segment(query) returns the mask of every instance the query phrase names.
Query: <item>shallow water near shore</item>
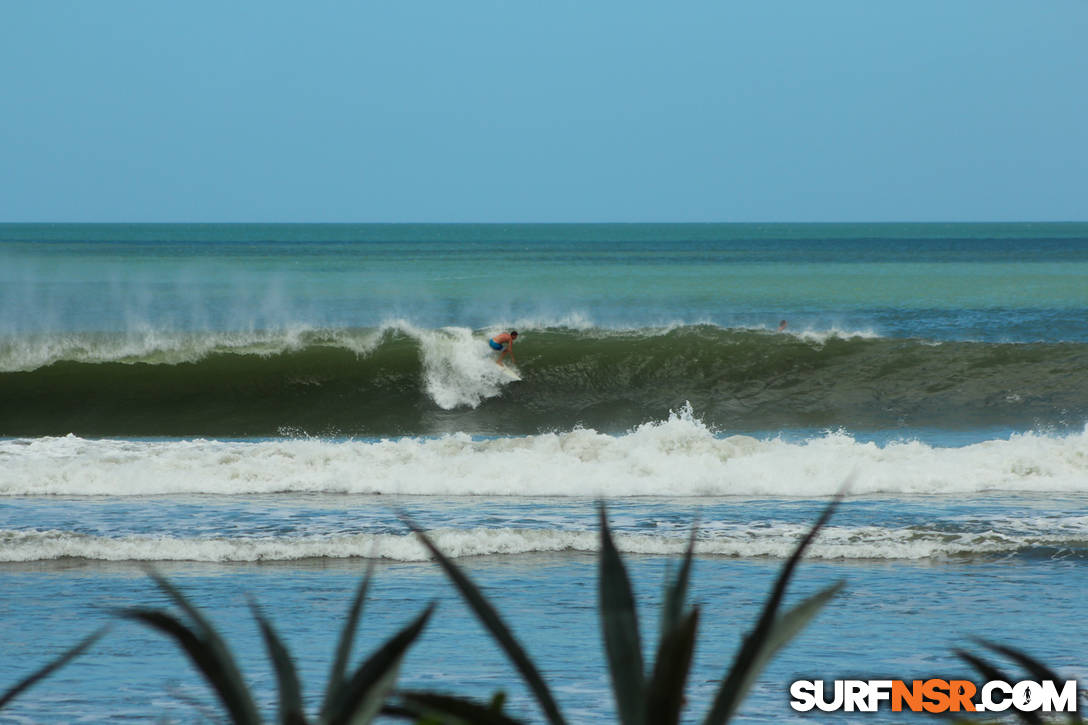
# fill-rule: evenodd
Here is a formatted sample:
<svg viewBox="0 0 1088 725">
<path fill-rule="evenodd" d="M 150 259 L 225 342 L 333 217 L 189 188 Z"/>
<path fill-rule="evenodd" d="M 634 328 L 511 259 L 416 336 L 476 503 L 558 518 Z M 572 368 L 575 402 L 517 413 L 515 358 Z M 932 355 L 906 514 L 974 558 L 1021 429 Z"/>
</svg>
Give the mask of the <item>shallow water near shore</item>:
<svg viewBox="0 0 1088 725">
<path fill-rule="evenodd" d="M 770 667 L 742 708 L 740 722 L 811 721 L 788 709 L 786 683 L 796 678 L 971 676 L 951 652 L 952 647 L 971 647 L 968 636 L 980 636 L 1022 647 L 1068 677 L 1087 677 L 1074 633 L 1083 631 L 1083 596 L 1088 580 L 1083 560 L 1015 557 L 933 561 L 812 561 L 802 566 L 791 599 L 843 578 L 848 588 Z M 360 561 L 309 560 L 255 564 L 163 563 L 156 567 L 208 611 L 236 652 L 267 713 L 274 711 L 274 679 L 245 597 L 251 594 L 275 623 L 296 656 L 310 707 L 320 698 L 341 621 L 364 566 Z M 598 722 L 610 719 L 613 708 L 597 627 L 595 558 L 588 554 L 565 552 L 465 559 L 461 562 L 493 599 L 543 671 L 571 722 Z M 217 709 L 206 687 L 170 643 L 132 624 L 121 623 L 87 656 L 49 680 L 5 714 L 14 722 L 42 722 L 157 717 L 184 723 Z M 431 563 L 379 564 L 360 633 L 358 650 L 369 651 L 433 599 L 440 607 L 425 636 L 404 663 L 401 682 L 406 687 L 447 689 L 486 699 L 497 688 L 510 693 L 509 711 L 540 721 L 540 715 L 508 663 Z M 109 619 L 112 608 L 139 604 L 163 606 L 167 603 L 139 568 L 130 564 L 69 561 L 0 566 L 4 587 L 5 661 L 0 674 L 6 682 Z M 702 608 L 701 633 L 689 689 L 690 722 L 706 708 L 745 631 L 752 626 L 780 561 L 702 556 L 696 564 L 693 598 Z M 644 640 L 652 643 L 665 560 L 658 556 L 627 556 L 643 619 Z M 889 713 L 853 717 L 886 722 Z M 32 641 L 16 633 L 36 631 Z"/>
<path fill-rule="evenodd" d="M 276 686 L 246 598 L 256 599 L 297 656 L 308 705 L 320 698 L 343 616 L 369 560 L 378 561 L 356 652 L 361 657 L 435 599 L 440 609 L 401 670 L 401 684 L 484 698 L 507 689 L 510 712 L 542 720 L 517 676 L 398 517 L 410 515 L 486 589 L 540 665 L 571 722 L 609 722 L 614 708 L 597 627 L 597 501 L 604 501 L 636 588 L 646 643 L 654 641 L 663 576 L 698 522 L 693 598 L 703 609 L 685 722 L 699 721 L 782 563 L 830 497 L 848 484 L 848 496 L 802 562 L 789 593 L 790 602 L 842 578 L 847 587 L 769 667 L 741 709 L 741 722 L 817 721 L 787 707 L 792 679 L 974 677 L 951 651 L 977 636 L 1022 648 L 1068 678 L 1088 679 L 1088 625 L 1083 618 L 1088 562 L 1088 225 L 0 225 L 0 691 L 107 621 L 113 629 L 95 648 L 9 705 L 0 722 L 207 721 L 220 716 L 213 695 L 170 642 L 113 615 L 118 607 L 168 604 L 144 571 L 150 565 L 180 586 L 220 626 L 270 716 Z M 501 377 L 485 344 L 489 334 L 517 326 L 518 384 Z M 884 713 L 823 716 L 818 721 L 881 722 L 911 719 Z"/>
<path fill-rule="evenodd" d="M 370 557 L 380 557 L 357 649 L 368 652 L 432 600 L 440 601 L 439 612 L 403 666 L 402 686 L 446 689 L 484 698 L 499 688 L 510 692 L 510 711 L 540 717 L 512 668 L 398 519 L 400 512 L 413 516 L 485 588 L 543 670 L 572 722 L 599 722 L 612 718 L 613 706 L 598 632 L 595 500 L 577 497 L 398 496 L 318 493 L 275 493 L 254 495 L 62 496 L 0 498 L 0 582 L 5 660 L 0 666 L 0 682 L 12 681 L 50 653 L 59 652 L 128 605 L 168 606 L 139 563 L 151 564 L 206 610 L 230 642 L 269 714 L 274 711 L 274 679 L 246 601 L 251 595 L 275 622 L 297 658 L 310 706 L 319 698 L 345 610 Z M 977 636 L 1022 647 L 1067 677 L 1085 679 L 1083 597 L 1088 588 L 1088 507 L 1079 493 L 1047 496 L 1008 492 L 967 495 L 869 495 L 848 498 L 802 565 L 789 593 L 792 601 L 840 579 L 848 587 L 770 667 L 741 710 L 742 723 L 806 718 L 787 709 L 787 682 L 804 678 L 971 676 L 951 652 Z M 825 503 L 822 499 L 751 496 L 616 498 L 608 504 L 617 544 L 625 552 L 643 618 L 644 642 L 653 642 L 665 569 L 682 551 L 692 522 L 699 522 L 692 598 L 704 612 L 689 695 L 690 720 L 705 710 L 744 633 L 751 627 L 782 560 Z M 11 722 L 76 721 L 148 716 L 187 723 L 217 709 L 209 691 L 171 643 L 132 624 L 118 623 L 94 650 L 10 708 Z M 33 533 L 19 523 L 34 520 Z"/>
</svg>

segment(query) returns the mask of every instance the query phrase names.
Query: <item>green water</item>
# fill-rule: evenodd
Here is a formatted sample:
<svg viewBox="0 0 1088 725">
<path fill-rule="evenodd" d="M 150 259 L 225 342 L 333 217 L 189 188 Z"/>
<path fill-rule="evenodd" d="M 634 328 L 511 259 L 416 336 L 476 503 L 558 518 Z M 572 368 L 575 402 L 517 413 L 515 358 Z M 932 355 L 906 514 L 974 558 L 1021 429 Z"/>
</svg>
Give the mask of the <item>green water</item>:
<svg viewBox="0 0 1088 725">
<path fill-rule="evenodd" d="M 997 341 L 1088 340 L 1088 283 L 1088 224 L 712 225 L 0 225 L 0 333 L 152 329 L 164 331 L 239 330 L 289 326 L 376 326 L 395 319 L 426 327 L 507 325 L 627 327 L 708 322 L 724 327 L 773 327 L 783 317 L 796 329 L 861 331 L 884 336 Z"/>
</svg>

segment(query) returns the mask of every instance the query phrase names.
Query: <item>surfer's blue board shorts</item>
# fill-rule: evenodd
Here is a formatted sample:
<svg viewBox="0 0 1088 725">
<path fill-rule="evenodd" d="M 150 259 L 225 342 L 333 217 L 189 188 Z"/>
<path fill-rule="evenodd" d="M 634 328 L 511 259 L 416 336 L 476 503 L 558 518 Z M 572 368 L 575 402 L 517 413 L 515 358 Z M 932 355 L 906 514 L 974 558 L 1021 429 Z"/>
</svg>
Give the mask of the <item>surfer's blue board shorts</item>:
<svg viewBox="0 0 1088 725">
<path fill-rule="evenodd" d="M 496 342 L 493 339 L 489 339 L 489 344 L 491 348 L 496 351 L 503 351 L 505 347 L 501 344 Z"/>
</svg>

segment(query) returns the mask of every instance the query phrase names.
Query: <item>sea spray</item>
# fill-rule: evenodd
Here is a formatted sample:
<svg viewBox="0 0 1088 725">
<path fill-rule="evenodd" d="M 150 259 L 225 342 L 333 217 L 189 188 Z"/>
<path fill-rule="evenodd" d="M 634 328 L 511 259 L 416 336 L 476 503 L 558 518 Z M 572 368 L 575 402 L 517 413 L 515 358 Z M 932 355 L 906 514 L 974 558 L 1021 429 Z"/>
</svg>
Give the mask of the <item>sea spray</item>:
<svg viewBox="0 0 1088 725">
<path fill-rule="evenodd" d="M 689 400 L 708 425 L 738 431 L 847 427 L 857 429 L 941 427 L 945 429 L 1054 427 L 1079 430 L 1088 418 L 1088 343 L 942 342 L 803 332 L 795 335 L 703 325 L 627 330 L 528 329 L 516 344 L 522 383 L 506 385 L 485 342 L 494 329 L 419 328 L 406 321 L 393 321 L 379 328 L 294 328 L 268 332 L 181 334 L 147 331 L 125 335 L 41 336 L 0 340 L 0 435 L 167 436 L 258 437 L 296 431 L 311 435 L 424 435 L 458 431 L 474 434 L 529 434 L 584 426 L 613 434 L 665 416 Z"/>
<path fill-rule="evenodd" d="M 57 363 L 174 365 L 199 362 L 211 356 L 221 355 L 270 357 L 312 348 L 344 349 L 364 357 L 403 336 L 418 342 L 424 357 L 431 351 L 425 345 L 458 346 L 486 351 L 479 344 L 500 330 L 497 326 L 475 330 L 453 326 L 432 329 L 420 326 L 407 319 L 391 319 L 375 327 L 327 327 L 298 322 L 271 327 L 196 331 L 154 326 L 135 320 L 122 332 L 88 331 L 42 332 L 0 335 L 0 372 L 28 372 Z M 646 327 L 598 327 L 582 316 L 574 315 L 558 320 L 523 319 L 512 326 L 524 332 L 543 334 L 550 342 L 558 340 L 563 348 L 580 341 L 589 349 L 597 342 L 625 341 L 635 345 L 639 340 L 691 335 L 728 337 L 746 336 L 767 341 L 769 329 L 740 327 L 724 328 L 708 323 L 672 323 Z M 797 340 L 817 345 L 836 339 L 875 339 L 880 337 L 870 329 L 846 329 L 832 326 L 824 328 L 807 327 L 787 330 L 778 340 Z"/>
<path fill-rule="evenodd" d="M 429 398 L 442 409 L 450 410 L 460 407 L 476 408 L 485 399 L 500 396 L 504 384 L 511 382 L 502 373 L 489 349 L 485 344 L 486 336 L 481 336 L 466 328 L 447 327 L 436 330 L 423 330 L 400 321 L 389 328 L 407 335 L 417 341 L 423 362 L 423 386 Z"/>
</svg>

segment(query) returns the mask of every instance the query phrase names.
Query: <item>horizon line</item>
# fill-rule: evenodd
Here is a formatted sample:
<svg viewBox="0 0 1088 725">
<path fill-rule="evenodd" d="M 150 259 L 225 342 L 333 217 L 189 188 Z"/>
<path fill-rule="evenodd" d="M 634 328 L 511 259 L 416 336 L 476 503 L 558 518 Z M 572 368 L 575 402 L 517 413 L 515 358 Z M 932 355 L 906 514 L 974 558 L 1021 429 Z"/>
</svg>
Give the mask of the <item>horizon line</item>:
<svg viewBox="0 0 1088 725">
<path fill-rule="evenodd" d="M 311 225 L 344 226 L 363 225 L 386 226 L 410 225 L 421 226 L 495 226 L 528 225 L 538 226 L 647 225 L 691 225 L 824 225 L 861 224 L 882 225 L 927 224 L 1086 224 L 1088 219 L 1044 220 L 1033 219 L 1011 220 L 939 220 L 860 220 L 808 221 L 583 221 L 175 221 L 0 221 L 0 225 L 171 225 Z"/>
</svg>

